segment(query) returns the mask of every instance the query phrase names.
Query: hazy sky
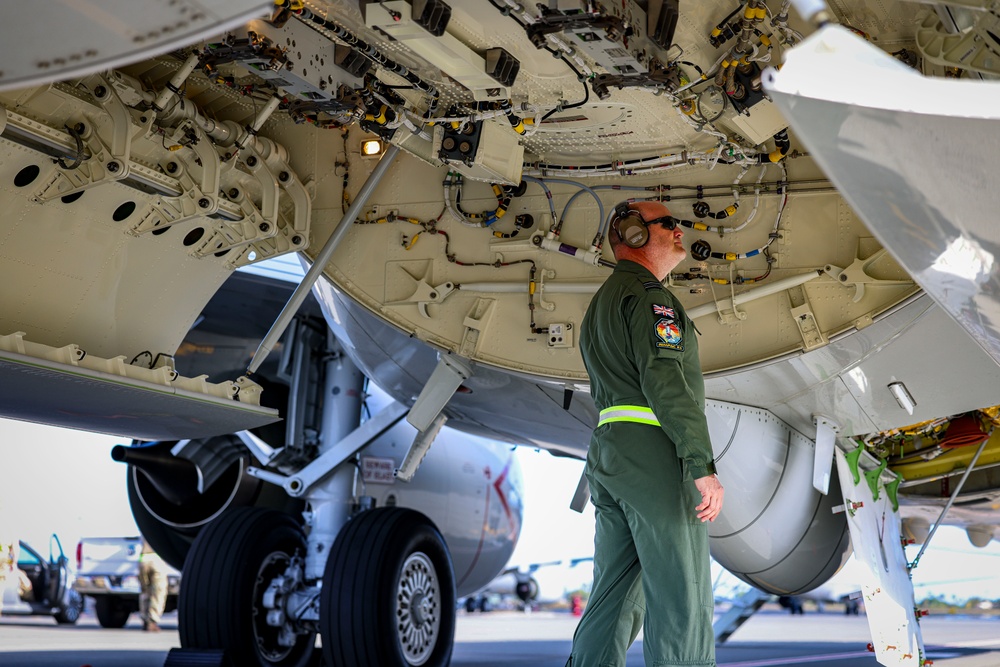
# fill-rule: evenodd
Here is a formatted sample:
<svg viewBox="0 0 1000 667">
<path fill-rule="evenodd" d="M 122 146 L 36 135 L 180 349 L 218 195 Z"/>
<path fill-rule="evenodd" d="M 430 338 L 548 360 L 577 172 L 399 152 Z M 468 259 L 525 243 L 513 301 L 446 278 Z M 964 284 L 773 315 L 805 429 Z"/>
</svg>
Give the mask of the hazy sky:
<svg viewBox="0 0 1000 667">
<path fill-rule="evenodd" d="M 15 534 L 46 555 L 50 533 L 58 533 L 68 557 L 74 558 L 76 543 L 81 536 L 121 536 L 138 534 L 127 503 L 124 465 L 111 461 L 110 448 L 126 439 L 64 430 L 21 422 L 0 420 L 0 538 Z M 582 461 L 563 459 L 528 448 L 517 449 L 524 476 L 526 509 L 521 539 L 510 564 L 520 565 L 589 556 L 593 553 L 593 506 L 580 515 L 568 507 L 583 467 Z M 942 527 L 914 575 L 918 598 L 930 592 L 963 598 L 974 595 L 1000 599 L 1000 545 L 995 541 L 983 550 L 973 548 L 961 529 Z M 570 587 L 589 579 L 590 569 L 587 563 L 557 575 L 539 575 Z M 912 559 L 917 551 L 910 546 L 907 556 Z"/>
</svg>

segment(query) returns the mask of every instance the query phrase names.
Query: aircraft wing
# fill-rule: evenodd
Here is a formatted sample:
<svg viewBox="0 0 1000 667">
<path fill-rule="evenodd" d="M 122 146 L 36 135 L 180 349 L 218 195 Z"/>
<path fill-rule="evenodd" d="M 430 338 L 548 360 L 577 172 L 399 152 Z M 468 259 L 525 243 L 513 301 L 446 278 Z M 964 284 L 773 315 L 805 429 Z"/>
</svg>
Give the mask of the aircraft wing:
<svg viewBox="0 0 1000 667">
<path fill-rule="evenodd" d="M 169 440 L 216 435 L 263 426 L 277 421 L 279 415 L 270 398 L 263 394 L 264 406 L 233 400 L 231 394 L 214 395 L 175 386 L 177 379 L 198 378 L 198 388 L 223 388 L 236 386 L 226 378 L 239 378 L 271 323 L 286 302 L 295 281 L 301 278 L 301 271 L 289 273 L 285 264 L 277 263 L 268 268 L 233 272 L 200 312 L 171 359 L 176 376 L 172 382 L 161 376 L 162 369 L 138 368 L 122 359 L 92 361 L 92 357 L 74 346 L 49 350 L 43 359 L 23 353 L 43 348 L 15 335 L 0 337 L 0 403 L 8 417 L 149 440 Z M 315 300 L 308 297 L 301 310 L 301 315 L 322 318 Z M 272 372 L 279 359 L 276 354 L 265 370 Z"/>
<path fill-rule="evenodd" d="M 995 130 L 1000 119 L 1000 83 L 924 76 L 842 26 L 825 26 L 791 52 L 780 71 L 769 70 L 764 77 L 765 86 L 805 146 L 871 230 L 903 267 L 995 360 L 1000 361 L 1000 277 L 996 265 L 1000 243 L 995 227 L 996 210 L 1000 200 L 994 182 L 1000 167 L 1000 137 Z"/>
</svg>

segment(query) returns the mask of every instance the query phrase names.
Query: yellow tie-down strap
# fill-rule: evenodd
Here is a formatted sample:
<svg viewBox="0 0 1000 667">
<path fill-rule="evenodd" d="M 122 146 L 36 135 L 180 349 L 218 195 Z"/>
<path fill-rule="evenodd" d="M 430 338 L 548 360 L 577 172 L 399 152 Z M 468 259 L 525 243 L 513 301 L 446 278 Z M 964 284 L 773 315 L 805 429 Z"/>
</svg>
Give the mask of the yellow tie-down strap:
<svg viewBox="0 0 1000 667">
<path fill-rule="evenodd" d="M 660 426 L 660 423 L 653 412 L 649 407 L 641 406 L 624 405 L 622 406 L 612 406 L 601 411 L 598 426 L 614 422 L 632 422 L 655 426 Z"/>
</svg>

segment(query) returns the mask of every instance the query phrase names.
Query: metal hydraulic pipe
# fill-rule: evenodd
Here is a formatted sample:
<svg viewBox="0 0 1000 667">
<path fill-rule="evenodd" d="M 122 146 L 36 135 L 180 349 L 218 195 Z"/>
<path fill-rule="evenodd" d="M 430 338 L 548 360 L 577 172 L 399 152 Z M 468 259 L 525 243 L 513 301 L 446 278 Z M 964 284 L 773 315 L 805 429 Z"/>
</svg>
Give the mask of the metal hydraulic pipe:
<svg viewBox="0 0 1000 667">
<path fill-rule="evenodd" d="M 919 564 L 920 559 L 930 543 L 933 537 L 947 513 L 957 498 L 967 480 L 990 438 L 984 438 L 977 451 L 971 460 L 957 485 L 924 542 L 919 552 L 910 565 L 909 570 L 915 569 Z"/>
<path fill-rule="evenodd" d="M 199 61 L 199 57 L 197 53 L 192 53 L 177 71 L 168 83 L 164 89 L 160 91 L 152 105 L 154 111 L 159 113 L 165 110 L 166 105 L 173 95 L 179 95 L 180 89 L 184 82 L 197 66 Z"/>
<path fill-rule="evenodd" d="M 192 461 L 174 456 L 171 452 L 174 442 L 158 442 L 151 444 L 130 447 L 117 445 L 111 449 L 111 456 L 113 460 L 126 463 L 140 470 L 164 498 L 178 505 L 184 504 L 196 500 L 203 491 L 203 482 L 200 470 Z"/>
<path fill-rule="evenodd" d="M 246 127 L 244 133 L 236 140 L 235 145 L 242 150 L 251 138 L 256 137 L 257 133 L 266 121 L 278 107 L 281 101 L 281 97 L 273 96 L 268 101 L 260 112 L 256 115 L 251 124 Z"/>
<path fill-rule="evenodd" d="M 570 256 L 583 262 L 594 266 L 598 265 L 601 259 L 601 255 L 600 251 L 595 249 L 585 250 L 569 244 L 564 243 L 555 238 L 548 238 L 537 236 L 533 240 L 536 246 L 544 250 L 555 252 Z"/>
<path fill-rule="evenodd" d="M 734 307 L 779 292 L 795 287 L 815 279 L 824 274 L 821 270 L 778 280 L 766 285 L 721 301 L 722 306 Z M 717 312 L 720 308 L 720 303 L 712 302 L 686 310 L 689 317 L 693 319 Z"/>
<path fill-rule="evenodd" d="M 468 282 L 459 284 L 459 289 L 464 292 L 470 291 L 488 293 L 525 293 L 529 291 L 529 285 L 524 282 Z M 601 286 L 603 282 L 559 282 L 555 283 L 539 283 L 538 291 L 545 293 L 580 294 L 594 294 Z"/>
<path fill-rule="evenodd" d="M 373 191 L 388 170 L 400 150 L 397 146 L 391 145 L 374 169 L 356 196 L 353 202 L 323 247 L 316 256 L 312 265 L 288 301 L 255 353 L 248 367 L 248 374 L 255 372 L 266 358 L 285 330 L 313 286 L 331 259 L 332 255 L 347 231 L 353 224 L 361 210 L 366 204 Z"/>
</svg>

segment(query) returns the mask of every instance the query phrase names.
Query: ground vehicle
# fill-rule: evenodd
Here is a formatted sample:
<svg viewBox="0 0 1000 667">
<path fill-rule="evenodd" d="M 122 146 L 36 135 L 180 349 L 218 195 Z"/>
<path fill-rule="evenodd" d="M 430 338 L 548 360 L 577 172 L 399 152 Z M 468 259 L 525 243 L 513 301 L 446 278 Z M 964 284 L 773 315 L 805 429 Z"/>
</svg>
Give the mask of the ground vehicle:
<svg viewBox="0 0 1000 667">
<path fill-rule="evenodd" d="M 81 539 L 77 546 L 77 576 L 72 588 L 79 594 L 93 597 L 95 601 L 95 610 L 100 626 L 107 628 L 120 628 L 125 626 L 131 613 L 139 611 L 140 584 L 139 579 L 139 557 L 142 550 L 142 541 L 140 537 L 99 537 Z M 165 611 L 173 611 L 177 606 L 180 583 L 180 572 L 167 565 L 168 573 L 168 590 Z"/>
<path fill-rule="evenodd" d="M 54 533 L 50 538 L 48 559 L 43 558 L 39 552 L 24 542 L 20 540 L 16 564 L 18 572 L 13 576 L 8 576 L 0 587 L 3 613 L 7 615 L 52 615 L 58 624 L 75 624 L 83 611 L 83 597 L 71 587 L 72 575 L 69 560 L 64 554 L 61 543 Z"/>
</svg>

